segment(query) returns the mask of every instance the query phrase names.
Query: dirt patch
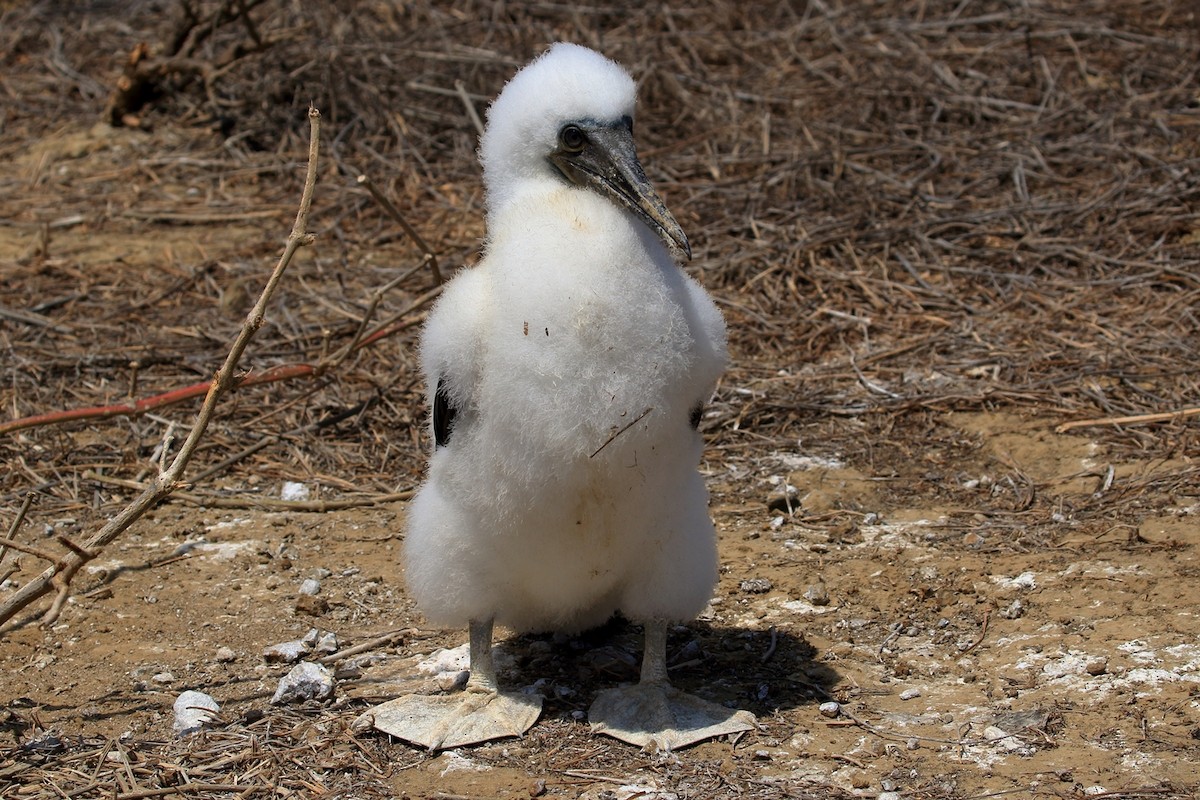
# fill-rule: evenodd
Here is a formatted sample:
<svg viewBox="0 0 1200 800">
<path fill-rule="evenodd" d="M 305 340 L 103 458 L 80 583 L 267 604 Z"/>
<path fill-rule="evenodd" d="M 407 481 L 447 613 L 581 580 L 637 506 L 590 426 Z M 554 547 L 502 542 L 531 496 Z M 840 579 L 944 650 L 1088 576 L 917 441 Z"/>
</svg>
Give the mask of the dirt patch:
<svg viewBox="0 0 1200 800">
<path fill-rule="evenodd" d="M 617 624 L 580 638 L 520 637 L 507 642 L 504 681 L 537 688 L 547 697 L 545 715 L 528 737 L 429 758 L 399 744 L 387 745 L 386 763 L 408 765 L 387 782 L 415 798 L 441 792 L 472 797 L 521 796 L 543 780 L 548 796 L 573 797 L 619 784 L 679 792 L 697 766 L 762 786 L 836 787 L 846 792 L 929 791 L 958 797 L 1008 789 L 1055 791 L 1144 785 L 1148 776 L 1181 788 L 1193 780 L 1198 762 L 1200 663 L 1195 584 L 1199 510 L 1194 502 L 1144 517 L 1137 527 L 1081 531 L 1053 548 L 1024 553 L 997 546 L 987 521 L 943 507 L 893 507 L 871 490 L 869 476 L 819 463 L 791 475 L 799 486 L 809 477 L 855 506 L 828 523 L 768 507 L 770 471 L 748 477 L 765 488 L 758 498 L 743 496 L 734 513 L 717 496 L 723 575 L 709 613 L 672 634 L 678 684 L 756 712 L 763 729 L 736 741 L 708 743 L 663 760 L 590 736 L 583 720 L 594 693 L 616 681 L 634 679 L 640 641 L 636 630 Z M 215 695 L 232 730 L 272 710 L 269 699 L 289 665 L 265 664 L 262 649 L 318 629 L 336 632 L 343 648 L 399 629 L 401 636 L 344 671 L 334 707 L 310 713 L 347 724 L 361 704 L 430 685 L 415 664 L 439 647 L 460 647 L 466 633 L 426 631 L 405 596 L 396 560 L 404 505 L 324 515 L 161 508 L 91 567 L 62 619 L 48 632 L 27 625 L 9 634 L 0 653 L 11 736 L 26 741 L 44 727 L 70 737 L 109 737 L 128 742 L 170 740 L 173 698 L 192 687 Z M 1053 465 L 1044 480 L 1079 471 L 1072 458 L 1090 452 L 1086 444 L 1044 439 L 1044 422 L 1030 420 L 979 449 L 985 462 L 997 450 Z M 327 606 L 314 616 L 298 603 L 302 581 L 316 578 Z M 827 719 L 817 706 L 834 699 L 841 714 Z M 965 437 L 980 420 L 959 414 Z"/>
<path fill-rule="evenodd" d="M 252 373 L 316 363 L 375 324 L 388 334 L 319 376 L 243 387 L 221 405 L 183 487 L 88 564 L 51 628 L 36 626 L 45 603 L 19 613 L 0 638 L 0 795 L 18 797 L 236 796 L 677 798 L 1197 797 L 1200 768 L 1200 570 L 1199 327 L 1200 265 L 1195 11 L 1134 1 L 1013 9 L 998 4 L 746 4 L 561 6 L 539 3 L 294 5 L 267 2 L 108 6 L 0 5 L 0 83 L 15 102 L 0 115 L 0 285 L 0 399 L 5 419 L 152 398 L 212 376 L 290 228 L 304 165 L 308 100 L 323 109 L 325 147 L 312 223 L 318 242 L 296 259 L 242 365 Z M 429 241 L 446 273 L 475 257 L 483 224 L 472 118 L 520 63 L 560 37 L 599 46 L 640 79 L 639 142 L 649 170 L 694 243 L 697 276 L 716 296 L 730 324 L 734 362 L 704 415 L 705 467 L 720 538 L 721 580 L 709 610 L 670 632 L 672 678 L 689 692 L 755 712 L 760 730 L 669 754 L 646 754 L 589 733 L 585 712 L 598 691 L 636 677 L 640 631 L 620 620 L 577 637 L 515 636 L 502 641 L 502 680 L 544 694 L 545 713 L 526 737 L 432 756 L 354 726 L 370 703 L 442 685 L 419 665 L 437 651 L 462 647 L 466 632 L 428 630 L 408 599 L 398 561 L 407 492 L 419 481 L 426 446 L 414 344 L 433 284 L 424 253 L 353 179 L 366 171 Z M 85 539 L 131 500 L 194 422 L 195 403 L 0 433 L 0 529 L 26 547 L 52 551 Z M 334 698 L 289 706 L 269 702 L 288 665 L 266 660 L 264 650 L 316 630 L 336 635 Z M 107 125 L 111 93 L 141 41 L 163 71 L 147 102 Z M 195 737 L 174 737 L 172 704 L 183 689 L 205 690 L 221 703 L 220 718 Z M 0 603 L 38 575 L 44 560 L 0 549 Z"/>
</svg>

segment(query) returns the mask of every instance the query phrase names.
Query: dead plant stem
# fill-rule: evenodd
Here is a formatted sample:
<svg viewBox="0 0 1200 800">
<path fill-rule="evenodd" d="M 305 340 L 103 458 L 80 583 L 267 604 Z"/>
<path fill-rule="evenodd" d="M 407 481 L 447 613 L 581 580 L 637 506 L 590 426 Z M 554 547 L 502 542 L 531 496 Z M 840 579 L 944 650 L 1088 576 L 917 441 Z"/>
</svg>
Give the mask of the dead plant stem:
<svg viewBox="0 0 1200 800">
<path fill-rule="evenodd" d="M 1078 427 L 1109 426 L 1170 421 L 1200 415 L 1200 407 L 1191 407 L 1175 411 L 1095 419 L 1070 421 L 1056 426 L 1055 432 L 1063 433 Z"/>
<path fill-rule="evenodd" d="M 263 324 L 266 308 L 296 251 L 314 241 L 315 237 L 306 231 L 316 179 L 319 148 L 320 114 L 316 108 L 309 106 L 310 138 L 307 171 L 297 215 L 283 252 L 209 387 L 204 401 L 187 438 L 167 469 L 163 471 L 131 502 L 82 545 L 73 546 L 35 578 L 24 585 L 0 607 L 0 627 L 29 605 L 52 591 L 56 592 L 55 599 L 40 621 L 43 626 L 49 626 L 57 619 L 69 595 L 71 580 L 81 567 L 94 558 L 109 544 L 116 539 L 147 511 L 181 486 L 183 474 L 206 431 L 220 399 L 236 381 L 235 370 L 249 342 Z"/>
</svg>

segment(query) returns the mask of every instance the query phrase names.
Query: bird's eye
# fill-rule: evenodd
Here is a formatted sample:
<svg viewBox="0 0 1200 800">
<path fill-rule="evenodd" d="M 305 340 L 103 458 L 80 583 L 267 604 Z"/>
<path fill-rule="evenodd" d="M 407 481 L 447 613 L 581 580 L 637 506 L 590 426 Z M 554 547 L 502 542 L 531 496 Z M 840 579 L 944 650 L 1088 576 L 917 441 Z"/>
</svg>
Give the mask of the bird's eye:
<svg viewBox="0 0 1200 800">
<path fill-rule="evenodd" d="M 560 130 L 559 137 L 559 144 L 561 149 L 569 153 L 578 153 L 582 151 L 587 140 L 585 135 L 581 128 L 575 125 L 566 125 Z"/>
</svg>

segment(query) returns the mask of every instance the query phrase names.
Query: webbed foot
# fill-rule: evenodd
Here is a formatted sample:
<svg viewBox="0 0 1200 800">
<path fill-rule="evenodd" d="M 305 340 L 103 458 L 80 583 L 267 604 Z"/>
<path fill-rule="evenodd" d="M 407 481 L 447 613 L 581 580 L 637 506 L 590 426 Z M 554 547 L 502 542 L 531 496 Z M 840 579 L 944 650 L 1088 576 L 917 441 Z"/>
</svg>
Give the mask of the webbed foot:
<svg viewBox="0 0 1200 800">
<path fill-rule="evenodd" d="M 373 725 L 376 729 L 431 750 L 439 750 L 479 743 L 499 738 L 521 735 L 535 723 L 541 712 L 541 698 L 537 696 L 468 688 L 452 695 L 410 695 L 386 702 L 369 710 Z"/>
<path fill-rule="evenodd" d="M 498 691 L 491 643 L 493 624 L 491 620 L 471 620 L 470 625 L 470 678 L 465 689 L 450 695 L 408 695 L 385 702 L 365 712 L 359 719 L 379 730 L 430 750 L 441 750 L 513 736 L 520 736 L 532 726 L 540 715 L 542 700 L 540 696 Z"/>
<path fill-rule="evenodd" d="M 589 710 L 589 719 L 592 730 L 647 749 L 671 750 L 722 735 L 751 730 L 755 727 L 755 718 L 750 712 L 731 709 L 681 691 L 668 684 L 654 683 L 640 683 L 629 687 L 610 689 L 600 693 Z"/>
<path fill-rule="evenodd" d="M 750 712 L 730 709 L 676 689 L 668 682 L 666 666 L 666 624 L 661 621 L 650 621 L 645 624 L 645 645 L 640 682 L 636 685 L 606 690 L 599 694 L 589 710 L 589 719 L 592 730 L 647 749 L 671 750 L 718 736 L 750 730 L 756 728 L 756 719 Z"/>
</svg>

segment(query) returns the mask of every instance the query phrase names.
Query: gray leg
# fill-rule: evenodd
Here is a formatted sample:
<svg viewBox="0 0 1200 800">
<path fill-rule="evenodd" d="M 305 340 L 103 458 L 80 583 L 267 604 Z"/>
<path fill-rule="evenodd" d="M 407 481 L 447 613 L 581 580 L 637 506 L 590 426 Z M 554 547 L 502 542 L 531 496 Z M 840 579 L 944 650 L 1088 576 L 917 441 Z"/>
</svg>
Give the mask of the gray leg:
<svg viewBox="0 0 1200 800">
<path fill-rule="evenodd" d="M 492 644 L 493 632 L 493 619 L 483 621 L 471 620 L 469 624 L 469 661 L 470 675 L 467 687 L 480 691 L 498 692 L 498 684 L 494 665 Z"/>
<path fill-rule="evenodd" d="M 598 695 L 589 712 L 589 719 L 593 730 L 650 750 L 670 750 L 718 736 L 754 729 L 755 717 L 747 711 L 732 710 L 680 691 L 670 685 L 666 667 L 666 622 L 656 620 L 645 623 L 645 643 L 640 680 L 637 685 L 606 690 Z"/>
<path fill-rule="evenodd" d="M 667 628 L 666 623 L 659 621 L 653 621 L 644 624 L 644 649 L 640 677 L 640 682 L 644 684 L 654 684 L 669 685 L 666 664 L 666 650 Z"/>
<path fill-rule="evenodd" d="M 519 693 L 504 693 L 499 690 L 493 659 L 492 643 L 493 621 L 471 620 L 469 629 L 470 677 L 463 692 L 450 695 L 410 695 L 386 702 L 367 711 L 375 728 L 407 741 L 434 750 L 447 749 L 522 734 L 535 723 L 541 711 L 541 698 Z"/>
</svg>

